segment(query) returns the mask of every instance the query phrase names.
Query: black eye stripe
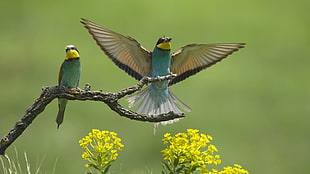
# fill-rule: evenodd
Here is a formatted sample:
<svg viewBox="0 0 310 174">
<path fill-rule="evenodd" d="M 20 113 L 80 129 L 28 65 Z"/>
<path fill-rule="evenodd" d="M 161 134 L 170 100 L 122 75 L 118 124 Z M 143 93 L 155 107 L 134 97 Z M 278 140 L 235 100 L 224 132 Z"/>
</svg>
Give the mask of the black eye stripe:
<svg viewBox="0 0 310 174">
<path fill-rule="evenodd" d="M 70 50 L 74 50 L 78 52 L 79 54 L 79 51 L 74 47 L 69 47 L 64 50 L 67 52 Z"/>
<path fill-rule="evenodd" d="M 166 42 L 169 42 L 173 39 L 170 37 L 161 37 L 160 39 L 159 37 L 157 44 L 156 45 Z"/>
<path fill-rule="evenodd" d="M 166 40 L 166 38 L 162 37 L 164 38 L 159 38 L 158 43 L 157 41 L 157 45 L 165 42 Z"/>
</svg>

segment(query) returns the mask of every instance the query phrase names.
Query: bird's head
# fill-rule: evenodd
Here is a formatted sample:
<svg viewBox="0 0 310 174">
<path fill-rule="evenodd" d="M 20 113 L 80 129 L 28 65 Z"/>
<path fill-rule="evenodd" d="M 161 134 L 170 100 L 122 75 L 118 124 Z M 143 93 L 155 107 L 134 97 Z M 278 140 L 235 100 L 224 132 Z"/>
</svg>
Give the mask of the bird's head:
<svg viewBox="0 0 310 174">
<path fill-rule="evenodd" d="M 80 56 L 79 57 L 79 52 L 75 46 L 73 45 L 67 45 L 65 50 L 66 52 L 66 60 L 74 59 L 75 58 L 79 58 Z"/>
<path fill-rule="evenodd" d="M 161 37 L 160 39 L 159 37 L 158 43 L 157 41 L 156 47 L 163 50 L 171 50 L 171 45 L 170 41 L 173 39 L 170 37 Z"/>
</svg>

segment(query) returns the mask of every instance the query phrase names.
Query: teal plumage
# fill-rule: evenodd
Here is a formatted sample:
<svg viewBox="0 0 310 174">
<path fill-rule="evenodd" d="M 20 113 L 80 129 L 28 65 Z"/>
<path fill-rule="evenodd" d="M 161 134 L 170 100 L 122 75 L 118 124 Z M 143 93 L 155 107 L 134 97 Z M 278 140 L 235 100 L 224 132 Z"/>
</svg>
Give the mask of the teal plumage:
<svg viewBox="0 0 310 174">
<path fill-rule="evenodd" d="M 167 37 L 163 37 L 159 39 L 152 53 L 143 47 L 134 39 L 128 36 L 124 36 L 94 23 L 83 18 L 81 22 L 89 32 L 100 47 L 111 60 L 120 68 L 139 81 L 144 76 L 151 76 L 153 77 L 167 75 L 170 73 L 177 74 L 175 78 L 169 81 L 162 81 L 153 83 L 143 90 L 127 98 L 130 107 L 141 102 L 136 111 L 137 113 L 148 114 L 160 114 L 172 111 L 176 113 L 182 113 L 181 109 L 188 111 L 191 109 L 178 99 L 168 88 L 168 87 L 181 81 L 220 61 L 239 49 L 244 47 L 244 43 L 205 44 L 189 44 L 172 53 L 171 50 L 171 38 Z M 164 124 L 171 123 L 178 120 L 171 120 L 173 121 L 161 122 Z"/>
<path fill-rule="evenodd" d="M 68 45 L 66 48 L 66 58 L 62 64 L 59 72 L 58 83 L 59 81 L 59 86 L 62 86 L 72 88 L 77 88 L 79 84 L 81 69 L 79 53 L 77 49 L 72 45 Z M 67 104 L 67 100 L 65 99 L 58 99 L 58 103 L 59 109 L 56 120 L 58 127 L 62 124 L 64 116 L 65 109 Z"/>
<path fill-rule="evenodd" d="M 180 101 L 168 88 L 169 81 L 158 81 L 160 82 L 155 82 L 141 92 L 131 96 L 127 98 L 130 107 L 134 106 L 137 103 L 141 101 L 141 103 L 137 108 L 136 112 L 146 114 L 157 114 L 166 113 L 172 111 L 176 113 L 182 113 L 181 109 L 179 108 L 177 104 L 181 105 L 181 108 L 185 109 L 186 111 L 190 111 L 191 109 Z M 171 54 L 171 48 L 164 49 L 157 47 L 161 44 L 169 44 L 167 45 L 169 48 L 171 38 L 167 37 L 164 37 L 159 39 L 159 40 L 151 55 L 152 57 L 151 72 L 150 77 L 165 76 L 170 74 Z M 166 122 L 161 123 L 170 123 L 171 121 Z"/>
</svg>

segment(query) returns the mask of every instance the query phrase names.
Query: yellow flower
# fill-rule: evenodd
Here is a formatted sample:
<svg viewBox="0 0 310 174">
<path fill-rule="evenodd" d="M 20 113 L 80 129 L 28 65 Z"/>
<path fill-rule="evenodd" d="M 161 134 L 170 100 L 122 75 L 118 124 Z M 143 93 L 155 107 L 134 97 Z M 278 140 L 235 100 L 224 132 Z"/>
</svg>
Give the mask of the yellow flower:
<svg viewBox="0 0 310 174">
<path fill-rule="evenodd" d="M 115 161 L 118 155 L 118 151 L 122 150 L 123 145 L 120 138 L 118 138 L 116 133 L 107 131 L 101 131 L 97 129 L 92 129 L 92 131 L 86 136 L 80 140 L 79 141 L 80 147 L 85 150 L 82 154 L 82 158 L 88 161 L 91 164 L 86 164 L 85 167 L 88 168 L 92 167 L 102 172 L 107 172 L 107 171 L 111 165 L 112 162 Z"/>
<path fill-rule="evenodd" d="M 209 143 L 212 138 L 209 136 L 203 134 L 199 134 L 199 130 L 192 129 L 188 129 L 186 133 L 179 133 L 172 137 L 170 134 L 165 134 L 163 140 L 165 146 L 166 144 L 166 149 L 162 150 L 164 158 L 167 162 L 166 164 L 171 165 L 170 168 L 174 170 L 174 173 L 182 168 L 185 170 L 192 171 L 198 170 L 202 171 L 206 171 L 205 167 L 208 164 L 219 164 L 219 159 L 218 159 L 211 155 L 218 149 L 213 145 L 208 145 L 207 151 L 202 151 L 201 148 L 207 147 L 207 143 Z"/>
<path fill-rule="evenodd" d="M 213 153 L 218 151 L 216 147 L 213 145 L 210 145 L 208 146 L 208 150 L 212 155 Z"/>
<path fill-rule="evenodd" d="M 82 158 L 86 160 L 88 160 L 90 157 L 89 153 L 85 152 L 82 153 Z"/>
<path fill-rule="evenodd" d="M 217 173 L 213 173 L 216 174 L 249 174 L 249 172 L 247 170 L 243 169 L 242 168 L 240 165 L 236 164 L 234 166 L 236 167 L 227 166 L 229 167 L 224 167 L 224 170 Z"/>
<path fill-rule="evenodd" d="M 234 164 L 235 167 L 238 168 L 242 168 L 242 166 L 238 164 Z"/>
<path fill-rule="evenodd" d="M 211 136 L 199 133 L 199 130 L 191 129 L 187 129 L 187 133 L 179 133 L 173 136 L 167 132 L 162 140 L 167 149 L 161 151 L 165 161 L 163 163 L 164 169 L 163 173 L 167 173 L 190 174 L 195 172 L 206 174 L 248 174 L 248 171 L 244 169 L 239 165 L 235 164 L 234 167 L 225 167 L 223 171 L 219 171 L 215 169 L 208 170 L 207 167 L 210 165 L 216 165 L 221 164 L 220 154 L 215 154 L 218 150 L 215 145 L 209 144 L 213 138 Z"/>
</svg>

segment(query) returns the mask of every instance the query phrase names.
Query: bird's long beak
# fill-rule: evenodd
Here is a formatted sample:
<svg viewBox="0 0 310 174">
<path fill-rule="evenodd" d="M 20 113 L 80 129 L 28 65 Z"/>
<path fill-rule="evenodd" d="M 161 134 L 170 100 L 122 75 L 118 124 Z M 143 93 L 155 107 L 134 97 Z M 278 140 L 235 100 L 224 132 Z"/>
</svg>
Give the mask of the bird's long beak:
<svg viewBox="0 0 310 174">
<path fill-rule="evenodd" d="M 166 42 L 169 42 L 173 39 L 171 37 L 166 37 Z"/>
</svg>

